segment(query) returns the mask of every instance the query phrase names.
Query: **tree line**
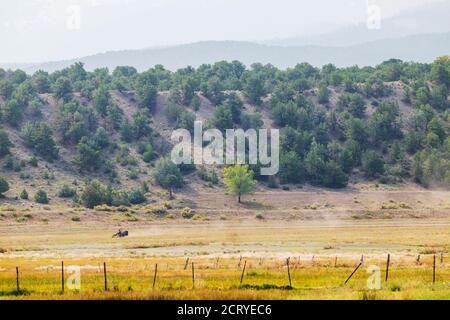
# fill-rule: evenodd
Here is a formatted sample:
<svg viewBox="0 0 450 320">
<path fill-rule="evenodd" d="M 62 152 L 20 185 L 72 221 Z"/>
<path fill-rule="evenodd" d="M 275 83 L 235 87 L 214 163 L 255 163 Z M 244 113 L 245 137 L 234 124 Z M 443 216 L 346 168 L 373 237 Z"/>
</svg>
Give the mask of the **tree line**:
<svg viewBox="0 0 450 320">
<path fill-rule="evenodd" d="M 394 183 L 411 180 L 426 186 L 450 186 L 449 92 L 450 84 L 450 57 L 443 56 L 428 64 L 409 62 L 391 59 L 375 67 L 360 67 L 338 68 L 331 64 L 318 68 L 304 62 L 282 71 L 271 65 L 253 64 L 248 68 L 238 61 L 217 63 L 196 68 L 188 67 L 172 72 L 159 65 L 141 73 L 129 66 L 116 67 L 111 73 L 107 68 L 86 71 L 82 62 L 52 73 L 41 71 L 28 75 L 21 70 L 0 70 L 0 156 L 4 170 L 21 172 L 39 160 L 50 162 L 58 160 L 61 145 L 74 151 L 73 164 L 80 173 L 99 172 L 106 177 L 110 185 L 119 184 L 117 166 L 126 168 L 130 179 L 139 179 L 141 173 L 137 164 L 140 160 L 152 164 L 156 183 L 170 189 L 182 186 L 182 174 L 196 169 L 189 166 L 170 168 L 170 174 L 163 179 L 157 172 L 170 165 L 165 160 L 168 146 L 158 142 L 159 135 L 151 124 L 159 92 L 167 92 L 170 98 L 165 114 L 174 127 L 192 130 L 196 112 L 202 108 L 202 98 L 215 105 L 213 115 L 206 126 L 223 130 L 230 128 L 259 128 L 263 126 L 262 111 L 267 110 L 275 126 L 281 129 L 281 163 L 279 175 L 269 178 L 258 176 L 258 165 L 250 166 L 255 178 L 272 187 L 285 184 L 309 184 L 334 188 L 344 187 L 353 179 L 377 180 L 382 183 Z M 21 159 L 10 151 L 13 145 L 9 136 L 10 130 L 17 130 L 23 144 L 35 155 L 30 159 Z M 126 117 L 122 106 L 111 97 L 113 89 L 139 105 L 130 118 Z M 45 121 L 44 107 L 50 95 L 57 101 L 57 108 L 52 116 L 52 122 Z M 116 195 L 101 189 L 103 203 L 126 203 L 124 195 Z M 244 100 L 255 106 L 256 111 L 250 112 L 244 110 Z M 198 170 L 198 176 L 208 179 L 202 170 Z M 138 160 L 132 150 L 137 150 Z"/>
</svg>

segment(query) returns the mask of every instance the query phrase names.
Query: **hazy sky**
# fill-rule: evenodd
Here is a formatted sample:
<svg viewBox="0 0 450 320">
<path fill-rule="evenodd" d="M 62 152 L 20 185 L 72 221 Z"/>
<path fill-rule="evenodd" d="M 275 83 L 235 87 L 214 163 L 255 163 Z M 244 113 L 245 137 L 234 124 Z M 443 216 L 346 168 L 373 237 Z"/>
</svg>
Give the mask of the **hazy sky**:
<svg viewBox="0 0 450 320">
<path fill-rule="evenodd" d="M 338 27 L 366 21 L 367 5 L 379 5 L 383 19 L 413 6 L 441 0 L 240 0 L 0 0 L 0 62 L 38 62 L 74 58 L 111 50 L 132 49 L 192 42 L 206 40 L 265 40 L 326 32 Z"/>
</svg>

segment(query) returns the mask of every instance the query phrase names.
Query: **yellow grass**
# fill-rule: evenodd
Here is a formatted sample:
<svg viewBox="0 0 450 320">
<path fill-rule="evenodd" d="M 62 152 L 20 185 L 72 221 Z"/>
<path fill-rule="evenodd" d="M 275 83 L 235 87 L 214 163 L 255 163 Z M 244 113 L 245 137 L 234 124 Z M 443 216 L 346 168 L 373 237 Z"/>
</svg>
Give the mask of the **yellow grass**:
<svg viewBox="0 0 450 320">
<path fill-rule="evenodd" d="M 449 192 L 429 193 L 420 191 L 376 192 L 343 193 L 290 192 L 259 193 L 252 195 L 240 206 L 217 193 L 201 194 L 192 199 L 180 197 L 173 203 L 157 203 L 142 207 L 135 206 L 125 210 L 103 206 L 95 210 L 71 208 L 63 206 L 35 207 L 1 205 L 0 213 L 0 299 L 450 299 L 450 212 L 443 207 L 449 197 Z M 66 267 L 78 265 L 81 269 L 81 289 L 75 292 L 67 286 L 65 293 L 61 295 L 61 263 L 63 259 Z M 370 290 L 368 282 L 379 267 L 380 289 Z M 119 239 L 110 237 L 120 228 L 130 231 L 130 237 Z M 347 284 L 343 284 L 360 261 L 361 255 L 364 255 L 364 264 Z M 384 279 L 387 253 L 392 254 L 388 283 Z M 102 262 L 107 263 L 108 291 L 104 290 Z M 436 283 L 432 283 L 433 255 L 436 255 Z M 16 265 L 19 269 L 21 292 L 16 292 Z M 292 288 L 287 287 L 289 283 L 286 262 L 289 256 Z M 153 290 L 154 264 L 159 264 L 156 285 Z M 191 261 L 195 266 L 195 289 L 192 283 Z M 242 287 L 240 281 L 244 261 L 247 261 Z M 188 268 L 184 269 L 186 258 L 190 258 Z M 66 268 L 65 281 L 71 274 Z M 80 217 L 79 222 L 73 220 L 74 215 Z M 188 209 L 190 201 L 196 205 Z M 265 218 L 258 220 L 257 213 Z"/>
</svg>

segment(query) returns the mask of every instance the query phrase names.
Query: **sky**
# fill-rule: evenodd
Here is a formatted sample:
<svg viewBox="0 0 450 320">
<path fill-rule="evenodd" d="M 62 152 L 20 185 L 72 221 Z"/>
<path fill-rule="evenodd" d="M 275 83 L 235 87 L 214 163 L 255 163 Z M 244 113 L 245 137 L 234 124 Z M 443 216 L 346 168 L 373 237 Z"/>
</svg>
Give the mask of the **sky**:
<svg viewBox="0 0 450 320">
<path fill-rule="evenodd" d="M 257 41 L 325 33 L 341 27 L 364 22 L 367 18 L 367 7 L 373 5 L 379 6 L 382 18 L 393 16 L 404 10 L 419 5 L 442 0 L 194 0 L 0 0 L 0 63 L 8 63 L 41 62 L 68 59 L 114 50 L 136 49 L 211 40 L 230 40 Z"/>
</svg>

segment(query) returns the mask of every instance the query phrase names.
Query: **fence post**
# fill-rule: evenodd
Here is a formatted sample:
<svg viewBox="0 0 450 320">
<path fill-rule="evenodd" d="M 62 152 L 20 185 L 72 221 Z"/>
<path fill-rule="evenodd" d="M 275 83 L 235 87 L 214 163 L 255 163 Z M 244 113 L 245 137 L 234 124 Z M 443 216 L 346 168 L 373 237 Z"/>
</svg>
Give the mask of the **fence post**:
<svg viewBox="0 0 450 320">
<path fill-rule="evenodd" d="M 289 282 L 289 286 L 292 287 L 291 276 L 290 272 L 290 268 L 289 261 L 290 263 L 290 258 L 287 258 L 286 262 L 287 266 L 288 276 Z"/>
<path fill-rule="evenodd" d="M 246 259 L 244 262 L 244 266 L 242 272 L 240 280 L 240 285 L 242 285 L 245 271 L 246 267 L 246 261 L 247 263 Z"/>
<path fill-rule="evenodd" d="M 188 266 L 189 260 L 189 256 L 186 260 L 184 268 L 184 270 L 186 270 Z"/>
<path fill-rule="evenodd" d="M 238 266 L 236 267 L 240 268 L 242 259 L 242 255 L 241 254 L 238 264 Z"/>
<path fill-rule="evenodd" d="M 107 275 L 106 264 L 104 261 L 104 269 L 103 267 L 104 273 L 104 287 L 105 291 L 108 291 L 107 282 Z"/>
<path fill-rule="evenodd" d="M 347 283 L 352 277 L 361 266 L 363 264 L 360 262 L 359 264 L 347 279 L 344 284 L 348 284 Z"/>
<path fill-rule="evenodd" d="M 64 263 L 62 260 L 61 265 L 61 270 L 62 274 L 61 275 L 61 279 L 62 293 L 64 293 L 65 286 L 64 281 Z"/>
<path fill-rule="evenodd" d="M 433 285 L 435 282 L 435 277 L 436 261 L 436 255 L 434 255 L 433 258 Z"/>
<path fill-rule="evenodd" d="M 157 274 L 158 264 L 155 264 L 154 276 L 153 281 L 153 288 L 152 286 L 153 290 L 155 287 Z"/>
<path fill-rule="evenodd" d="M 390 255 L 389 253 L 387 257 L 386 268 L 386 273 L 385 280 L 387 283 L 388 279 L 389 270 L 390 260 Z"/>
<path fill-rule="evenodd" d="M 337 266 L 337 259 L 338 259 L 336 255 L 335 259 L 334 264 L 335 269 Z"/>
<path fill-rule="evenodd" d="M 16 286 L 17 292 L 20 292 L 19 277 L 19 267 L 16 266 Z"/>
<path fill-rule="evenodd" d="M 440 263 L 443 264 L 443 252 L 441 252 L 440 259 Z"/>
<path fill-rule="evenodd" d="M 195 273 L 194 262 L 192 262 L 192 289 L 196 288 L 195 287 Z"/>
</svg>

